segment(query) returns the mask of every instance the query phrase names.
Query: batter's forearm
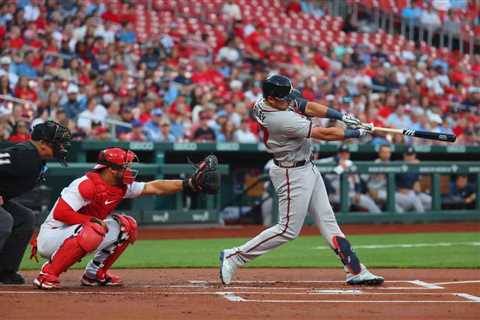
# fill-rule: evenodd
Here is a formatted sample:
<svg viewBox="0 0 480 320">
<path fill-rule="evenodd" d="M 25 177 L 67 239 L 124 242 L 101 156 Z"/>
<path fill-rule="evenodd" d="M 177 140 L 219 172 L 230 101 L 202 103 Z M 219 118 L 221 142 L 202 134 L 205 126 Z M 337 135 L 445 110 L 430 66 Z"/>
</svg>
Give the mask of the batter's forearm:
<svg viewBox="0 0 480 320">
<path fill-rule="evenodd" d="M 323 118 L 327 117 L 327 112 L 329 107 L 326 106 L 318 103 L 309 101 L 306 106 L 305 111 L 306 116 Z"/>
<path fill-rule="evenodd" d="M 323 118 L 328 118 L 336 120 L 342 120 L 342 118 L 344 114 L 341 112 L 333 108 L 314 102 L 308 102 L 306 107 L 305 109 L 305 113 L 307 116 Z"/>
<path fill-rule="evenodd" d="M 174 194 L 183 190 L 183 186 L 182 184 L 183 180 L 155 180 L 146 183 L 142 195 L 165 195 Z"/>
<path fill-rule="evenodd" d="M 330 141 L 335 141 L 348 139 L 352 138 L 356 138 L 360 137 L 360 131 L 356 129 L 346 129 L 338 127 L 322 128 L 324 127 L 314 127 L 311 132 L 311 138 L 319 140 Z"/>
</svg>

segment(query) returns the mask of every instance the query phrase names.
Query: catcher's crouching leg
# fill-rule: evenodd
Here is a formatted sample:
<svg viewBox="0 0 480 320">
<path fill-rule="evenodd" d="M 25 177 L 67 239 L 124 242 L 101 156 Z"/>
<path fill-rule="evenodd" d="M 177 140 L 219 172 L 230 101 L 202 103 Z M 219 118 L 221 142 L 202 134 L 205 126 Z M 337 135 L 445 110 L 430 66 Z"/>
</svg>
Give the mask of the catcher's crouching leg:
<svg viewBox="0 0 480 320">
<path fill-rule="evenodd" d="M 353 250 L 348 240 L 342 237 L 338 236 L 332 237 L 333 249 L 340 258 L 342 262 L 349 272 L 353 274 L 359 274 L 362 270 L 361 264 L 356 254 Z"/>
<path fill-rule="evenodd" d="M 117 240 L 107 247 L 97 252 L 93 260 L 89 264 L 81 280 L 82 285 L 89 286 L 118 286 L 123 285 L 122 281 L 120 277 L 110 273 L 108 271 L 114 263 L 126 249 L 131 244 L 135 242 L 137 235 L 137 224 L 134 218 L 124 215 L 116 214 L 112 216 L 116 222 L 120 227 L 120 231 Z"/>
<path fill-rule="evenodd" d="M 60 288 L 59 275 L 90 252 L 94 251 L 100 244 L 105 236 L 107 230 L 101 225 L 94 222 L 87 222 L 82 225 L 77 234 L 73 235 L 65 240 L 52 257 L 50 261 L 44 264 L 38 277 L 33 280 L 34 285 L 42 289 L 51 289 Z"/>
</svg>

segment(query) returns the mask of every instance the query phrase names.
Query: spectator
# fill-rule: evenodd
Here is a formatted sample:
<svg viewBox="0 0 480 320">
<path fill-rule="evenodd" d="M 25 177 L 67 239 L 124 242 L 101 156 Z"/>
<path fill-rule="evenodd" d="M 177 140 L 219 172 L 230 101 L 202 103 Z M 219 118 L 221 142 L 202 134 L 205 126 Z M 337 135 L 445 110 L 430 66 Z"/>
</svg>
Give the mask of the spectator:
<svg viewBox="0 0 480 320">
<path fill-rule="evenodd" d="M 36 91 L 32 89 L 30 84 L 28 78 L 24 76 L 21 76 L 18 81 L 15 90 L 15 97 L 32 102 L 36 102 L 37 98 L 37 96 Z"/>
<path fill-rule="evenodd" d="M 8 75 L 5 74 L 0 76 L 0 95 L 14 96 L 12 95 L 14 95 L 12 90 L 11 89 L 9 81 Z"/>
<path fill-rule="evenodd" d="M 133 129 L 129 132 L 122 135 L 120 135 L 120 140 L 127 141 L 146 141 L 146 138 L 143 132 L 143 126 L 141 122 L 139 120 L 135 119 L 136 120 L 133 120 L 131 124 Z"/>
<path fill-rule="evenodd" d="M 19 77 L 24 76 L 30 78 L 36 78 L 37 76 L 37 72 L 32 65 L 34 61 L 34 52 L 32 51 L 28 51 L 25 55 L 23 59 L 23 62 L 15 66 L 15 72 Z"/>
<path fill-rule="evenodd" d="M 170 132 L 171 128 L 170 122 L 167 120 L 165 120 L 161 125 L 161 131 L 163 138 L 162 142 L 167 143 L 172 143 L 176 141 L 176 139 L 174 135 Z"/>
<path fill-rule="evenodd" d="M 152 115 L 152 119 L 146 123 L 144 127 L 144 131 L 148 141 L 155 142 L 162 142 L 164 141 L 164 137 L 162 133 L 162 123 L 165 121 L 163 111 L 159 108 L 157 108 L 152 110 L 151 115 Z"/>
<path fill-rule="evenodd" d="M 307 0 L 300 0 L 302 11 L 309 14 L 313 15 L 315 18 L 319 18 L 325 15 L 322 9 L 318 7 L 315 1 Z"/>
<path fill-rule="evenodd" d="M 68 118 L 73 120 L 85 109 L 82 105 L 78 96 L 79 92 L 79 90 L 78 86 L 72 83 L 68 85 L 67 90 L 67 101 L 61 106 Z"/>
<path fill-rule="evenodd" d="M 302 9 L 302 8 L 301 4 L 299 0 L 290 0 L 287 5 L 286 7 L 286 11 L 287 15 L 291 15 L 292 13 L 297 14 L 301 13 Z"/>
<path fill-rule="evenodd" d="M 228 1 L 224 3 L 221 9 L 221 12 L 225 15 L 227 19 L 235 21 L 238 21 L 242 20 L 242 16 L 240 8 L 233 0 L 228 0 Z"/>
<path fill-rule="evenodd" d="M 444 196 L 443 207 L 446 209 L 474 209 L 475 205 L 476 195 L 476 191 L 474 185 L 468 182 L 468 175 L 456 175 L 455 181 L 450 183 L 449 190 L 448 194 Z"/>
<path fill-rule="evenodd" d="M 199 124 L 198 128 L 194 131 L 192 138 L 193 138 L 193 141 L 200 142 L 212 142 L 216 141 L 216 136 L 214 130 L 208 126 L 209 117 L 207 113 L 205 111 L 201 111 L 199 115 Z"/>
<path fill-rule="evenodd" d="M 13 72 L 11 70 L 11 64 L 12 62 L 10 57 L 8 56 L 4 56 L 0 58 L 0 76 L 7 75 L 11 89 L 15 88 L 16 85 L 19 77 Z"/>
<path fill-rule="evenodd" d="M 86 133 L 90 133 L 93 128 L 93 124 L 102 124 L 105 120 L 107 115 L 107 111 L 103 105 L 97 104 L 97 101 L 94 99 L 90 99 L 87 105 L 87 109 L 81 112 L 78 116 L 77 127 L 81 129 Z"/>
<path fill-rule="evenodd" d="M 348 195 L 349 206 L 353 204 L 354 205 L 362 210 L 365 210 L 371 213 L 380 213 L 381 211 L 370 196 L 361 192 L 363 187 L 362 186 L 363 182 L 358 174 L 348 174 Z M 347 145 L 343 144 L 339 148 L 337 156 L 333 159 L 337 164 L 335 171 L 336 175 L 332 176 L 329 176 L 329 181 L 334 191 L 334 193 L 331 198 L 333 202 L 340 206 L 340 182 L 341 184 L 340 176 L 343 172 L 353 165 L 353 163 L 350 159 L 350 152 Z"/>
<path fill-rule="evenodd" d="M 258 138 L 254 133 L 253 134 L 249 125 L 249 121 L 247 119 L 243 119 L 240 126 L 235 132 L 233 138 L 234 141 L 240 143 L 256 143 L 258 142 Z"/>
<path fill-rule="evenodd" d="M 432 31 L 433 31 L 440 27 L 441 23 L 441 21 L 437 13 L 436 13 L 431 5 L 429 5 L 427 9 L 423 11 L 420 17 L 420 22 L 422 26 Z"/>
<path fill-rule="evenodd" d="M 412 210 L 418 213 L 422 213 L 428 210 L 430 210 L 432 201 L 431 196 L 421 191 L 419 179 L 419 173 L 408 172 L 396 174 L 396 181 L 397 191 L 395 196 L 396 204 L 396 211 L 399 213 Z M 416 157 L 415 149 L 409 145 L 403 156 L 403 160 L 407 163 L 419 163 L 419 161 Z"/>
<path fill-rule="evenodd" d="M 127 21 L 122 24 L 122 28 L 118 33 L 118 37 L 119 41 L 128 44 L 132 45 L 135 44 L 136 40 L 136 34 L 133 28 L 133 24 Z"/>
<path fill-rule="evenodd" d="M 20 120 L 16 122 L 13 128 L 13 131 L 8 140 L 8 141 L 16 143 L 20 142 L 24 142 L 30 140 L 31 136 L 29 127 L 30 128 L 29 124 L 25 121 Z"/>
</svg>

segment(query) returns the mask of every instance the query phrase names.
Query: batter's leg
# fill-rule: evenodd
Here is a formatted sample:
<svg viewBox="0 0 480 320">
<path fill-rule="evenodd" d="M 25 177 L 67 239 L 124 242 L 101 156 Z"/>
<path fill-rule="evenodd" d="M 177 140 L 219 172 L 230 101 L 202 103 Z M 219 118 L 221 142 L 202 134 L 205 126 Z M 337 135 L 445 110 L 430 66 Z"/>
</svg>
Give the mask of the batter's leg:
<svg viewBox="0 0 480 320">
<path fill-rule="evenodd" d="M 344 266 L 347 273 L 347 283 L 352 284 L 368 284 L 377 285 L 383 283 L 383 277 L 377 276 L 369 272 L 367 268 L 362 264 L 343 233 L 338 224 L 333 211 L 329 202 L 324 182 L 319 171 L 315 168 L 315 173 L 316 181 L 309 207 L 309 211 L 312 215 L 324 238 L 339 257 Z"/>
<path fill-rule="evenodd" d="M 279 223 L 272 227 L 264 231 L 240 247 L 232 254 L 240 258 L 238 262 L 242 264 L 255 258 L 275 248 L 288 241 L 296 238 L 299 234 L 303 225 L 308 209 L 308 204 L 312 195 L 313 186 L 315 182 L 308 168 L 304 167 L 288 169 L 275 167 L 271 169 L 272 178 L 279 200 Z"/>
<path fill-rule="evenodd" d="M 297 237 L 301 231 L 307 212 L 315 181 L 315 177 L 312 173 L 312 165 L 309 164 L 303 167 L 289 169 L 274 167 L 270 170 L 270 175 L 278 197 L 279 209 L 279 223 L 265 230 L 261 233 L 241 246 L 237 248 L 223 250 L 221 253 L 221 279 L 224 284 L 229 284 L 236 268 L 248 262 Z"/>
</svg>

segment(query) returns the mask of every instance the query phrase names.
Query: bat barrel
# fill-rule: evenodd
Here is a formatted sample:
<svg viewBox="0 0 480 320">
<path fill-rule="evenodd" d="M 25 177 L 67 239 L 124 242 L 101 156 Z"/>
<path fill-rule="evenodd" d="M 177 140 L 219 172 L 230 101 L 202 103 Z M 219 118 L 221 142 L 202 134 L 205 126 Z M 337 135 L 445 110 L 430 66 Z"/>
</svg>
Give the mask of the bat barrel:
<svg viewBox="0 0 480 320">
<path fill-rule="evenodd" d="M 425 131 L 413 130 L 405 129 L 407 130 L 403 130 L 403 134 L 408 136 L 412 136 L 425 139 L 435 140 L 449 142 L 455 142 L 456 138 L 456 134 Z"/>
</svg>

